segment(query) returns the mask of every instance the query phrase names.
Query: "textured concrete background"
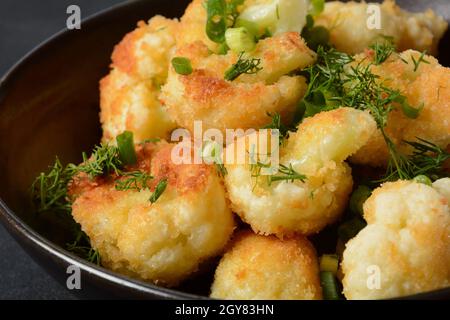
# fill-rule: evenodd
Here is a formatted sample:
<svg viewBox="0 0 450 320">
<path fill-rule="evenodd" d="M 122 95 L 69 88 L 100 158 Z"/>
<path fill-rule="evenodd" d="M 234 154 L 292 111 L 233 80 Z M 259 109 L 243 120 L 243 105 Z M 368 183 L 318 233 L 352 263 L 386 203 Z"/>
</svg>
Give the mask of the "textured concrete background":
<svg viewBox="0 0 450 320">
<path fill-rule="evenodd" d="M 66 11 L 67 7 L 72 4 L 79 5 L 81 9 L 82 18 L 123 1 L 124 0 L 44 0 L 38 1 L 30 0 L 0 0 L 0 75 L 4 74 L 13 64 L 36 45 L 58 31 L 66 27 L 67 16 Z M 55 281 L 29 257 L 9 235 L 0 224 L 0 299 L 73 299 L 72 294 Z"/>
</svg>

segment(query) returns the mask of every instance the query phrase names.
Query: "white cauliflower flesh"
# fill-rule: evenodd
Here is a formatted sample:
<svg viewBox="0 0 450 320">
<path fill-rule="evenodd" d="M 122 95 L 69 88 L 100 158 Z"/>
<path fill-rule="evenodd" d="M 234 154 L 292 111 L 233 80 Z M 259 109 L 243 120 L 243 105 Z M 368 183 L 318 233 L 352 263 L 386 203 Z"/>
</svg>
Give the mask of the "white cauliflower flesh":
<svg viewBox="0 0 450 320">
<path fill-rule="evenodd" d="M 306 238 L 302 236 L 281 240 L 273 236 L 260 236 L 250 232 L 244 231 L 235 236 L 232 247 L 225 253 L 216 270 L 214 282 L 211 291 L 211 297 L 222 299 L 268 299 L 273 300 L 277 299 L 290 300 L 316 300 L 322 298 L 317 257 L 314 247 Z"/>
<path fill-rule="evenodd" d="M 446 178 L 435 183 L 436 188 L 410 181 L 399 181 L 391 183 L 386 183 L 374 191 L 372 195 L 364 204 L 364 217 L 369 224 L 347 243 L 343 256 L 342 269 L 344 275 L 343 282 L 343 292 L 347 299 L 378 299 L 398 297 L 424 292 L 450 286 L 450 215 L 448 197 L 450 186 L 450 179 Z"/>
<path fill-rule="evenodd" d="M 246 164 L 225 164 L 228 173 L 225 177 L 225 182 L 233 210 L 259 234 L 275 234 L 280 237 L 296 233 L 307 234 L 315 233 L 336 220 L 345 208 L 352 185 L 351 168 L 343 161 L 349 156 L 358 150 L 376 130 L 375 122 L 369 113 L 349 108 L 341 108 L 331 111 L 321 113 L 307 119 L 299 126 L 298 131 L 289 137 L 286 147 L 281 147 L 280 154 L 280 163 L 288 167 L 291 165 L 296 172 L 306 175 L 306 181 L 276 181 L 269 185 L 263 175 L 255 180 L 253 176 L 252 167 L 247 160 Z M 235 147 L 234 144 L 227 147 L 226 152 Z M 243 137 L 247 143 L 249 137 Z"/>
</svg>

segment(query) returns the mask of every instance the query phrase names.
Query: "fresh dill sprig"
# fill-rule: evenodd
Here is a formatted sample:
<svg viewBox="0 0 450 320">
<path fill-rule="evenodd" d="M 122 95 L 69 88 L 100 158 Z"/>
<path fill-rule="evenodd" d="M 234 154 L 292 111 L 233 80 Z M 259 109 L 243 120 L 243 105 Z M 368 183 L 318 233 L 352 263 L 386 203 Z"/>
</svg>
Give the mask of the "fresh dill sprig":
<svg viewBox="0 0 450 320">
<path fill-rule="evenodd" d="M 280 138 L 280 142 L 279 140 L 280 146 L 284 141 L 284 140 L 288 138 L 288 136 L 289 128 L 281 122 L 281 115 L 278 113 L 273 114 L 268 113 L 267 115 L 271 118 L 271 122 L 268 124 L 262 127 L 262 129 L 273 129 L 278 130 Z"/>
<path fill-rule="evenodd" d="M 279 169 L 279 174 L 275 175 L 272 175 L 268 176 L 270 186 L 272 182 L 279 181 L 285 181 L 293 183 L 295 180 L 299 180 L 303 183 L 307 178 L 306 176 L 297 172 L 293 169 L 292 164 L 289 164 L 289 166 L 286 166 L 282 164 L 280 164 Z"/>
<path fill-rule="evenodd" d="M 36 204 L 36 209 L 38 213 L 51 210 L 57 212 L 70 213 L 71 209 L 71 205 L 67 198 L 67 187 L 73 176 L 73 171 L 71 167 L 64 167 L 58 158 L 56 158 L 55 163 L 50 167 L 47 173 L 42 172 L 34 181 L 31 187 L 31 193 L 33 202 Z"/>
<path fill-rule="evenodd" d="M 416 60 L 412 54 L 411 57 L 411 58 L 414 65 L 414 70 L 412 71 L 416 72 L 418 69 L 421 63 L 430 64 L 430 62 L 426 60 L 425 61 L 425 56 L 427 52 L 426 50 L 424 51 L 423 51 L 418 59 Z"/>
<path fill-rule="evenodd" d="M 160 180 L 157 185 L 149 200 L 151 203 L 155 203 L 159 198 L 165 190 L 167 186 L 168 182 L 167 178 L 162 180 Z"/>
<path fill-rule="evenodd" d="M 383 37 L 386 41 L 378 42 L 368 47 L 374 51 L 374 63 L 375 65 L 379 65 L 386 61 L 391 55 L 395 51 L 396 47 L 393 41 L 393 37 Z"/>
<path fill-rule="evenodd" d="M 295 171 L 291 164 L 288 166 L 280 164 L 278 170 L 279 173 L 275 175 L 266 175 L 267 181 L 268 186 L 271 186 L 273 182 L 280 181 L 286 181 L 292 184 L 295 180 L 299 180 L 303 183 L 307 178 L 306 176 Z M 252 177 L 258 179 L 261 175 L 261 170 L 264 168 L 270 168 L 270 164 L 265 164 L 258 161 L 256 164 L 252 164 L 250 168 L 251 174 Z"/>
<path fill-rule="evenodd" d="M 122 178 L 123 177 L 127 179 L 121 179 L 117 181 L 116 180 L 115 189 L 121 191 L 134 190 L 139 191 L 144 190 L 149 188 L 148 183 L 154 177 L 145 172 L 141 171 L 133 171 L 131 172 L 126 172 L 122 174 Z"/>
<path fill-rule="evenodd" d="M 428 177 L 432 180 L 436 180 L 443 177 L 447 177 L 448 173 L 443 168 L 444 163 L 450 159 L 450 153 L 431 142 L 417 137 L 417 141 L 403 141 L 414 149 L 409 157 L 397 152 L 391 153 L 391 157 L 385 177 L 381 180 L 386 181 L 392 181 L 400 179 L 410 180 L 417 176 L 423 175 Z M 396 151 L 396 148 L 390 148 L 390 150 Z"/>
<path fill-rule="evenodd" d="M 238 61 L 234 64 L 227 70 L 225 72 L 224 78 L 229 81 L 233 81 L 242 74 L 254 74 L 263 69 L 260 67 L 261 59 L 257 58 L 244 58 L 244 52 L 241 52 L 238 57 Z"/>
<path fill-rule="evenodd" d="M 88 236 L 80 229 L 74 241 L 66 245 L 67 250 L 83 258 L 88 261 L 97 265 L 101 265 L 101 258 L 99 252 L 90 245 L 90 240 Z"/>
<path fill-rule="evenodd" d="M 113 173 L 120 175 L 122 167 L 122 162 L 120 159 L 119 150 L 117 147 L 104 144 L 95 147 L 90 158 L 87 157 L 86 153 L 83 152 L 83 163 L 76 167 L 77 172 L 83 172 L 87 174 L 91 178 L 98 176 L 107 175 Z"/>
</svg>

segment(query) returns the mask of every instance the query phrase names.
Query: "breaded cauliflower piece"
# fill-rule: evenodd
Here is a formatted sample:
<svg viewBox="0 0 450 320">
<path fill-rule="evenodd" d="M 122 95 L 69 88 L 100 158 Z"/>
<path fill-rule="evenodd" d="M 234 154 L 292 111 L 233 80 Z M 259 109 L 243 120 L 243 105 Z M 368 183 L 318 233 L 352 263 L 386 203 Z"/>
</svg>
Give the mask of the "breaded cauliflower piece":
<svg viewBox="0 0 450 320">
<path fill-rule="evenodd" d="M 445 149 L 450 143 L 450 69 L 440 65 L 436 59 L 430 56 L 423 56 L 424 62 L 419 63 L 416 72 L 414 61 L 420 61 L 421 53 L 411 50 L 398 54 L 394 53 L 387 61 L 380 65 L 371 65 L 371 72 L 377 75 L 385 86 L 397 90 L 406 97 L 409 104 L 416 108 L 423 104 L 423 108 L 416 119 L 407 118 L 399 106 L 389 116 L 386 129 L 388 135 L 397 146 L 399 150 L 407 154 L 411 151 L 411 147 L 402 141 L 415 141 L 418 137 L 432 142 Z M 379 129 L 365 146 L 358 151 L 350 160 L 355 163 L 376 166 L 385 166 L 389 158 L 389 151 Z M 355 57 L 357 62 L 363 61 L 363 63 L 370 61 L 373 57 L 373 51 L 369 51 Z"/>
<path fill-rule="evenodd" d="M 134 138 L 138 142 L 157 137 L 166 138 L 175 127 L 175 124 L 168 115 L 166 107 L 160 103 L 158 97 L 159 91 L 155 85 L 150 81 L 139 81 L 118 69 L 113 69 L 109 75 L 101 80 L 100 85 L 100 103 L 101 107 L 100 118 L 103 130 L 103 140 L 107 142 L 111 142 L 115 141 L 116 136 L 125 131 L 130 131 L 134 133 Z"/>
<path fill-rule="evenodd" d="M 203 42 L 211 51 L 216 51 L 219 45 L 208 38 L 206 31 L 207 13 L 205 7 L 205 0 L 193 0 L 188 6 L 183 16 L 181 17 L 179 27 L 176 38 L 177 44 L 179 47 L 199 41 Z"/>
<path fill-rule="evenodd" d="M 409 49 L 413 49 L 421 51 L 428 50 L 426 51 L 436 56 L 439 42 L 447 30 L 448 24 L 443 18 L 438 16 L 430 9 L 421 13 L 413 13 L 403 10 L 393 1 L 389 0 L 385 0 L 381 5 L 373 3 L 359 2 L 349 2 L 345 3 L 338 1 L 326 2 L 325 9 L 316 19 L 316 24 L 324 26 L 330 30 L 330 41 L 338 50 L 351 54 L 361 53 L 364 49 L 380 40 L 380 36 L 387 36 L 392 37 L 399 51 L 403 51 Z M 380 15 L 381 29 L 369 29 L 368 22 L 373 14 L 373 11 L 368 10 L 370 5 L 377 5 L 380 9 Z"/>
<path fill-rule="evenodd" d="M 281 237 L 299 233 L 308 235 L 317 232 L 337 219 L 345 208 L 352 185 L 351 168 L 343 161 L 349 156 L 355 152 L 366 143 L 376 130 L 375 122 L 369 113 L 349 108 L 342 108 L 327 112 L 323 112 L 305 120 L 299 127 L 297 132 L 289 137 L 286 147 L 281 147 L 280 154 L 280 164 L 287 166 L 291 165 L 296 172 L 306 175 L 305 183 L 299 180 L 289 181 L 276 181 L 269 185 L 263 175 L 257 179 L 253 178 L 252 166 L 247 156 L 246 164 L 233 164 L 227 157 L 225 164 L 228 173 L 225 177 L 225 182 L 232 208 L 243 220 L 249 224 L 256 233 L 265 234 L 274 234 Z M 226 147 L 226 154 L 239 142 Z M 247 154 L 251 154 L 250 147 L 247 143 Z"/>
<path fill-rule="evenodd" d="M 116 46 L 112 55 L 112 69 L 109 75 L 102 79 L 100 83 L 100 118 L 103 130 L 103 141 L 108 142 L 113 142 L 116 136 L 126 130 L 133 132 L 137 142 L 152 138 L 166 138 L 175 127 L 175 122 L 171 120 L 165 108 L 158 99 L 159 87 L 166 81 L 168 69 L 170 53 L 175 48 L 175 36 L 178 25 L 177 20 L 170 20 L 160 16 L 155 16 L 147 24 L 140 22 L 137 29 L 126 35 L 122 41 Z"/>
<path fill-rule="evenodd" d="M 106 180 L 98 179 L 91 181 L 85 176 L 79 176 L 71 186 L 71 194 L 75 199 L 72 206 L 72 215 L 90 238 L 92 247 L 99 251 L 104 266 L 119 272 L 167 286 L 175 285 L 196 271 L 201 262 L 220 253 L 226 244 L 234 229 L 234 219 L 227 202 L 224 188 L 213 166 L 205 165 L 174 165 L 171 159 L 173 145 L 162 142 L 158 144 L 149 143 L 137 147 L 138 165 L 127 170 L 133 171 L 137 169 L 151 173 L 154 178 L 149 185 L 150 189 L 138 191 L 134 190 L 119 191 L 114 188 L 118 178 Z M 158 182 L 166 178 L 168 182 L 167 188 L 155 202 L 151 203 L 149 199 Z"/>
<path fill-rule="evenodd" d="M 399 181 L 391 183 L 386 183 L 374 191 L 370 198 L 364 203 L 364 216 L 369 224 L 347 243 L 343 256 L 343 261 L 341 265 L 344 276 L 343 281 L 344 293 L 347 299 L 376 299 L 397 297 L 429 291 L 450 286 L 450 218 L 449 203 L 446 197 L 437 190 L 424 184 L 408 181 Z M 377 290 L 377 281 L 371 281 L 370 276 L 378 277 L 373 271 L 379 271 L 379 286 Z"/>
<path fill-rule="evenodd" d="M 211 54 L 207 47 L 202 43 L 198 42 L 178 48 L 175 56 L 187 57 L 191 62 L 194 71 L 189 75 L 180 75 L 170 66 L 167 84 L 162 88 L 161 99 L 167 107 L 172 118 L 182 127 L 193 130 L 194 121 L 201 120 L 204 129 L 215 128 L 221 130 L 239 128 L 258 128 L 269 123 L 270 119 L 267 114 L 279 113 L 287 122 L 292 117 L 296 106 L 306 90 L 306 79 L 300 76 L 288 76 L 290 72 L 301 69 L 315 62 L 315 53 L 308 48 L 298 33 L 292 32 L 261 40 L 257 45 L 255 50 L 251 53 L 251 57 L 260 58 L 262 70 L 254 74 L 243 74 L 231 82 L 224 79 L 225 71 L 238 61 L 238 56 L 230 51 L 227 55 L 221 55 Z"/>
<path fill-rule="evenodd" d="M 311 243 L 304 236 L 281 240 L 273 236 L 262 236 L 246 231 L 237 235 L 230 250 L 223 256 L 216 270 L 214 282 L 211 291 L 211 297 L 222 299 L 250 299 L 317 300 L 322 298 L 317 257 L 315 250 Z"/>
<path fill-rule="evenodd" d="M 177 19 L 172 20 L 158 15 L 154 16 L 146 25 L 143 21 L 139 21 L 137 29 L 127 34 L 115 48 L 112 55 L 112 67 L 120 70 L 139 80 L 151 80 L 156 84 L 161 85 L 166 81 L 170 59 L 170 54 L 176 44 L 176 36 L 179 28 Z"/>
</svg>

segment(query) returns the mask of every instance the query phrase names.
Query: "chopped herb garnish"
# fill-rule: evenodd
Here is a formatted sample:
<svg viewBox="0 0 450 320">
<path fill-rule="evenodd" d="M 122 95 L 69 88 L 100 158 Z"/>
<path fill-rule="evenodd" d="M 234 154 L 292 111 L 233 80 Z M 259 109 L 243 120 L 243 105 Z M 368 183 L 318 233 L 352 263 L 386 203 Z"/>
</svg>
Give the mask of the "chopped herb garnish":
<svg viewBox="0 0 450 320">
<path fill-rule="evenodd" d="M 418 69 L 421 63 L 430 64 L 430 62 L 426 60 L 425 59 L 426 51 L 422 52 L 419 58 L 419 59 L 416 60 L 412 54 L 411 57 L 411 58 L 414 65 L 414 71 L 415 73 Z"/>
<path fill-rule="evenodd" d="M 154 177 L 149 174 L 142 171 L 135 171 L 131 172 L 122 173 L 122 177 L 127 178 L 116 181 L 115 189 L 121 191 L 133 190 L 140 191 L 149 188 L 148 183 Z"/>
<path fill-rule="evenodd" d="M 281 145 L 286 138 L 287 140 L 289 130 L 287 126 L 286 126 L 282 123 L 280 113 L 276 113 L 272 115 L 270 114 L 267 115 L 272 118 L 271 119 L 271 123 L 261 128 L 264 129 L 275 129 L 279 131 L 280 137 L 280 143 Z"/>
<path fill-rule="evenodd" d="M 278 174 L 274 175 L 266 175 L 267 179 L 267 182 L 269 186 L 274 182 L 279 181 L 284 181 L 292 183 L 296 180 L 303 182 L 308 178 L 306 176 L 297 172 L 293 169 L 292 164 L 287 165 L 279 164 Z M 250 168 L 251 176 L 258 179 L 261 175 L 261 168 L 270 168 L 270 164 L 265 164 L 258 161 L 256 164 L 252 164 Z"/>
<path fill-rule="evenodd" d="M 83 163 L 77 166 L 72 166 L 76 172 L 83 172 L 87 174 L 90 178 L 94 178 L 97 176 L 107 175 L 112 173 L 119 174 L 121 173 L 122 166 L 122 162 L 119 155 L 119 148 L 105 144 L 101 144 L 100 146 L 96 146 L 90 158 L 88 158 L 86 153 L 83 152 Z"/>
<path fill-rule="evenodd" d="M 193 71 L 193 69 L 191 63 L 189 59 L 184 57 L 174 57 L 171 62 L 174 69 L 178 74 L 184 75 L 188 75 L 192 73 Z"/>
<path fill-rule="evenodd" d="M 73 169 L 70 167 L 64 167 L 58 158 L 56 158 L 55 162 L 49 169 L 47 173 L 42 172 L 34 181 L 31 188 L 31 192 L 33 201 L 36 205 L 36 208 L 38 213 L 51 210 L 57 212 L 70 213 L 71 209 L 71 205 L 67 199 L 67 187 L 73 176 Z"/>
<path fill-rule="evenodd" d="M 382 43 L 378 42 L 374 44 L 369 47 L 370 48 L 374 51 L 374 63 L 375 65 L 379 65 L 386 61 L 391 55 L 395 50 L 395 46 L 392 37 L 384 37 L 385 41 L 381 42 Z"/>
<path fill-rule="evenodd" d="M 135 146 L 134 142 L 133 133 L 129 131 L 126 131 L 116 137 L 120 160 L 123 165 L 131 165 L 136 164 L 137 160 L 137 156 L 135 150 Z"/>
<path fill-rule="evenodd" d="M 165 190 L 167 186 L 168 182 L 167 178 L 159 181 L 154 191 L 149 200 L 151 203 L 155 203 L 159 198 Z"/>
<path fill-rule="evenodd" d="M 269 182 L 269 186 L 272 182 L 279 181 L 285 181 L 293 183 L 296 180 L 300 180 L 298 181 L 304 182 L 307 178 L 306 176 L 297 172 L 293 169 L 292 164 L 289 164 L 289 166 L 286 166 L 282 164 L 280 164 L 279 169 L 279 174 L 275 175 L 272 175 L 268 176 Z"/>
<path fill-rule="evenodd" d="M 238 57 L 238 61 L 234 64 L 226 71 L 224 76 L 225 80 L 232 81 L 234 80 L 242 74 L 254 74 L 263 69 L 260 67 L 261 59 L 255 58 L 244 58 L 244 52 L 241 52 Z"/>
</svg>

